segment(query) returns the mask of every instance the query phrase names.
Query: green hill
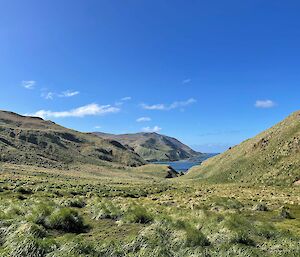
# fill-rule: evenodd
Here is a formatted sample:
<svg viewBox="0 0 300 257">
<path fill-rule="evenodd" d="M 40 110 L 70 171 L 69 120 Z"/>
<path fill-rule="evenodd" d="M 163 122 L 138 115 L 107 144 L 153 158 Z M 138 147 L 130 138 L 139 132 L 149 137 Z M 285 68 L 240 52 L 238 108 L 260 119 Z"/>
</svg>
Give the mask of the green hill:
<svg viewBox="0 0 300 257">
<path fill-rule="evenodd" d="M 224 153 L 205 161 L 202 165 L 193 167 L 185 177 L 193 179 L 202 178 L 206 178 L 215 182 L 241 182 L 269 184 L 290 185 L 299 180 L 300 180 L 300 111 L 294 113 L 284 120 L 273 127 L 261 133 L 255 137 L 247 140 L 237 146 L 233 147 Z"/>
<path fill-rule="evenodd" d="M 144 164 L 144 160 L 130 149 L 124 146 L 120 143 L 114 140 L 102 139 L 94 135 L 78 132 L 58 125 L 51 121 L 46 121 L 40 118 L 23 116 L 10 112 L 4 111 L 0 111 L 0 161 L 19 164 L 30 164 L 48 167 L 61 167 L 73 163 L 86 163 L 102 165 L 108 162 L 131 166 L 138 166 Z"/>
<path fill-rule="evenodd" d="M 131 148 L 143 158 L 148 161 L 176 161 L 186 159 L 197 156 L 200 154 L 181 142 L 174 138 L 163 135 L 156 133 L 147 133 L 125 134 L 117 135 L 98 132 L 94 132 L 94 134 L 100 137 L 110 139 L 116 140 L 127 146 Z"/>
</svg>

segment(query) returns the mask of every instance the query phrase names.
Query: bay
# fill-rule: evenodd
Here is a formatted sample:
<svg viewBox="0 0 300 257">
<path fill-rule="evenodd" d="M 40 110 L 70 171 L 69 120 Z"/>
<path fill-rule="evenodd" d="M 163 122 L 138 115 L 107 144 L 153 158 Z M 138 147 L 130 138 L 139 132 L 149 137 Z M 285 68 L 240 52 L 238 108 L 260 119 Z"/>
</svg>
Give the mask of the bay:
<svg viewBox="0 0 300 257">
<path fill-rule="evenodd" d="M 164 161 L 152 162 L 155 164 L 163 164 L 171 166 L 171 167 L 179 173 L 181 172 L 185 173 L 191 168 L 196 165 L 200 165 L 203 161 L 216 155 L 218 154 L 216 153 L 205 153 L 207 154 L 202 154 L 198 156 L 194 157 L 190 159 L 177 161 Z"/>
</svg>

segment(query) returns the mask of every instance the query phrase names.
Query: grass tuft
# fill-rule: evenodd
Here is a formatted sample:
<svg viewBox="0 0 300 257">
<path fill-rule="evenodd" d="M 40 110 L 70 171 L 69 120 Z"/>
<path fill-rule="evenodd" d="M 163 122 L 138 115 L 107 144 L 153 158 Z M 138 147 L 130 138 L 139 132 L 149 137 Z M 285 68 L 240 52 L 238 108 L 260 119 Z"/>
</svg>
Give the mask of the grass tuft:
<svg viewBox="0 0 300 257">
<path fill-rule="evenodd" d="M 136 205 L 131 205 L 133 206 L 130 206 L 126 212 L 125 212 L 123 220 L 126 223 L 136 223 L 147 224 L 152 222 L 154 218 L 153 219 L 153 215 L 149 213 L 145 207 L 140 206 Z"/>
<path fill-rule="evenodd" d="M 56 209 L 46 220 L 46 226 L 49 228 L 54 229 L 61 230 L 65 232 L 78 233 L 84 232 L 87 228 L 87 225 L 85 225 L 83 219 L 79 214 L 78 212 L 72 209 L 68 208 L 63 208 L 59 209 Z"/>
</svg>

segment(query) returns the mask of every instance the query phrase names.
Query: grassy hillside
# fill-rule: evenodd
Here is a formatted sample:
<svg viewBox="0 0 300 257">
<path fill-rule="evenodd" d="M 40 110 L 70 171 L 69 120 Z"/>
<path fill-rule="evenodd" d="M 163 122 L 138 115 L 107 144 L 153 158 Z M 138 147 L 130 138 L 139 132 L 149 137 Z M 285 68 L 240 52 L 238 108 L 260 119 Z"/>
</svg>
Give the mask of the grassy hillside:
<svg viewBox="0 0 300 257">
<path fill-rule="evenodd" d="M 214 257 L 237 256 L 243 257 L 256 256 L 271 257 L 276 256 L 295 257 L 300 255 L 300 210 L 299 201 L 300 187 L 250 186 L 237 184 L 213 184 L 186 182 L 182 183 L 177 179 L 166 179 L 164 175 L 167 168 L 163 166 L 144 165 L 140 167 L 108 168 L 90 165 L 75 165 L 66 170 L 52 168 L 48 169 L 26 165 L 14 165 L 6 163 L 0 166 L 1 175 L 0 182 L 0 240 L 0 256 L 7 257 L 29 256 L 34 257 L 85 257 L 130 256 L 173 257 L 208 256 Z"/>
<path fill-rule="evenodd" d="M 300 111 L 294 113 L 284 120 L 273 127 L 263 132 L 255 137 L 244 142 L 237 146 L 233 147 L 224 153 L 205 161 L 202 165 L 193 167 L 184 178 L 196 179 L 199 178 L 207 178 L 211 181 L 218 182 L 241 182 L 271 184 L 286 185 L 290 185 L 299 180 L 300 180 Z"/>
<path fill-rule="evenodd" d="M 169 166 L 151 164 L 134 167 L 130 167 L 115 161 L 105 161 L 93 155 L 85 155 L 84 147 L 91 149 L 96 146 L 121 148 L 117 154 L 139 157 L 117 142 L 66 129 L 51 122 L 36 118 L 23 117 L 7 112 L 1 114 L 1 155 L 9 157 L 8 151 L 13 151 L 15 160 L 0 162 L 0 256 L 7 257 L 29 256 L 34 257 L 121 257 L 126 256 L 175 257 L 206 256 L 217 257 L 234 256 L 243 257 L 256 256 L 271 257 L 275 256 L 296 257 L 300 256 L 300 217 L 299 186 L 281 186 L 241 183 L 242 177 L 234 180 L 215 179 L 215 181 L 228 181 L 232 183 L 212 183 L 206 180 L 171 178 L 177 175 Z M 260 147 L 260 153 L 264 153 L 271 142 L 270 137 L 278 135 L 277 141 L 288 144 L 286 133 L 281 128 L 292 128 L 294 141 L 299 122 L 295 122 L 300 116 L 296 114 L 280 126 L 272 128 L 273 132 L 269 134 L 265 132 L 256 138 L 254 148 Z M 66 157 L 53 154 L 47 150 L 48 144 L 72 160 L 62 167 Z M 38 167 L 33 161 L 39 161 L 37 155 L 48 163 L 38 162 Z M 24 153 L 32 155 L 31 159 L 21 158 Z M 57 140 L 49 141 L 47 135 L 55 136 Z M 288 143 L 296 152 L 296 144 Z M 280 141 L 280 136 L 286 136 L 284 140 Z M 270 138 L 267 142 L 261 138 Z M 30 160 L 35 165 L 28 165 Z M 16 136 L 8 134 L 8 130 Z M 195 179 L 199 177 L 196 171 Z M 19 138 L 23 134 L 27 136 Z M 118 149 L 112 148 L 113 152 Z"/>
<path fill-rule="evenodd" d="M 93 133 L 99 136 L 99 137 L 117 140 L 123 144 L 130 147 L 137 153 L 146 160 L 151 161 L 175 161 L 179 160 L 186 159 L 199 155 L 199 154 L 186 145 L 174 138 L 159 134 L 155 133 L 144 133 L 128 134 L 116 135 L 97 132 Z"/>
<path fill-rule="evenodd" d="M 46 121 L 40 118 L 23 116 L 10 112 L 0 111 L 0 161 L 21 164 L 32 164 L 47 167 L 62 167 L 74 163 L 90 163 L 102 165 L 109 163 L 118 163 L 123 165 L 136 166 L 146 163 L 144 160 L 131 150 L 114 140 L 102 139 L 94 135 L 82 133 L 60 126 L 50 121 Z"/>
</svg>

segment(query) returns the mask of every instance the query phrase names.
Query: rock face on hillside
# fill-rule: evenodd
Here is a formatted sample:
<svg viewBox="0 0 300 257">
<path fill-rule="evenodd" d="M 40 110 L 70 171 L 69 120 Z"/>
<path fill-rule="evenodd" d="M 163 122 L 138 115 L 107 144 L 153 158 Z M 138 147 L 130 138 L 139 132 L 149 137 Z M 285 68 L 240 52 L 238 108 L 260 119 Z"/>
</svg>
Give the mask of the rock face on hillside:
<svg viewBox="0 0 300 257">
<path fill-rule="evenodd" d="M 124 146 L 120 143 L 113 140 L 102 139 L 94 135 L 78 132 L 58 125 L 51 121 L 46 121 L 40 118 L 23 116 L 15 113 L 4 111 L 0 111 L 0 162 L 7 162 L 19 164 L 24 164 L 39 165 L 47 167 L 61 167 L 73 163 L 86 163 L 103 165 L 104 163 L 109 162 L 130 166 L 138 166 L 146 163 L 143 159 L 130 149 Z"/>
<path fill-rule="evenodd" d="M 296 181 L 300 181 L 300 111 L 294 113 L 284 120 L 273 127 L 265 131 L 253 138 L 245 141 L 237 146 L 233 147 L 224 153 L 205 161 L 202 165 L 193 167 L 186 176 L 186 178 L 205 178 L 217 182 L 245 182 L 263 184 L 291 185 Z"/>
<path fill-rule="evenodd" d="M 177 140 L 177 139 L 156 133 L 147 133 L 125 134 L 117 135 L 109 134 L 98 132 L 94 132 L 94 134 L 102 138 L 116 140 L 127 146 L 131 148 L 143 158 L 148 161 L 176 161 L 190 158 L 198 155 L 201 153 L 196 152 L 186 145 Z"/>
</svg>

